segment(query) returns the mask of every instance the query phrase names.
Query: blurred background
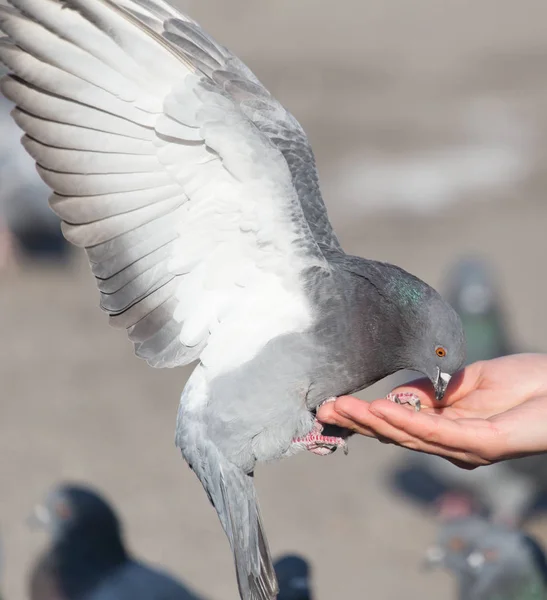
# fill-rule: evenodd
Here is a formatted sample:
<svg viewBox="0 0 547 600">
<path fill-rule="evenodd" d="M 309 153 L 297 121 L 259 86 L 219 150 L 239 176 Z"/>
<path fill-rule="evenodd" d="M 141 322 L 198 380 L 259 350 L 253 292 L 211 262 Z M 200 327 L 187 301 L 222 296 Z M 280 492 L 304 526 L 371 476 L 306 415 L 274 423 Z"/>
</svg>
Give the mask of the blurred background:
<svg viewBox="0 0 547 600">
<path fill-rule="evenodd" d="M 510 351 L 546 351 L 547 161 L 547 5 L 542 0 L 443 0 L 366 0 L 339 0 L 334 4 L 318 0 L 181 0 L 176 3 L 243 59 L 277 98 L 299 119 L 313 143 L 330 217 L 346 251 L 398 264 L 446 292 L 454 266 L 463 258 L 479 259 L 496 282 L 489 292 L 475 292 L 462 307 L 475 313 L 500 302 L 503 325 Z M 109 328 L 83 253 L 63 247 L 54 216 L 43 210 L 48 194 L 17 142 L 18 132 L 8 119 L 9 104 L 2 102 L 0 120 L 0 536 L 3 548 L 0 584 L 6 599 L 25 599 L 27 572 L 47 538 L 29 529 L 25 521 L 35 502 L 57 481 L 66 479 L 92 483 L 114 503 L 124 522 L 129 546 L 140 556 L 167 569 L 209 599 L 237 599 L 231 555 L 221 527 L 198 482 L 174 448 L 175 414 L 188 370 L 152 370 L 134 356 L 124 333 Z M 504 473 L 492 489 L 455 478 L 437 465 L 417 464 L 412 453 L 362 439 L 351 439 L 349 457 L 339 453 L 324 459 L 307 453 L 257 470 L 257 485 L 273 555 L 294 551 L 305 556 L 313 566 L 315 598 L 325 600 L 341 597 L 384 599 L 454 598 L 454 581 L 444 572 L 426 573 L 420 568 L 424 551 L 435 540 L 440 500 L 448 489 L 473 497 L 480 509 L 492 512 Z M 510 517 L 547 543 L 547 519 L 537 506 L 547 468 L 545 462 L 514 485 L 531 491 Z M 389 382 L 361 394 L 367 399 L 388 391 Z"/>
</svg>

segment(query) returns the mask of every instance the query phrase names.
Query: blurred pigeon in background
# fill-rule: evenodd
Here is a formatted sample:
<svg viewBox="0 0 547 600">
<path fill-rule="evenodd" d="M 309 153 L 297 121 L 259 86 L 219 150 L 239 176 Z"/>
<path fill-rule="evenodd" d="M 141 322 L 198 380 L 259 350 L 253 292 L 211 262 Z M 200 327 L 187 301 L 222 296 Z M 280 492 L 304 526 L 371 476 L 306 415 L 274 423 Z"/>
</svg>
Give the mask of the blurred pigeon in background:
<svg viewBox="0 0 547 600">
<path fill-rule="evenodd" d="M 437 540 L 437 544 L 429 549 L 426 556 L 426 565 L 443 567 L 451 572 L 457 578 L 458 592 L 458 600 L 547 600 L 547 564 L 544 552 L 536 540 L 521 531 L 495 524 L 476 516 L 446 521 L 441 525 Z"/>
<path fill-rule="evenodd" d="M 4 97 L 0 95 L 0 267 L 8 263 L 16 245 L 18 250 L 30 258 L 46 257 L 54 259 L 66 258 L 69 247 L 61 232 L 60 220 L 48 206 L 47 201 L 50 191 L 44 182 L 40 179 L 33 161 L 24 150 L 20 143 L 23 132 L 15 123 L 9 114 L 15 105 Z"/>
<path fill-rule="evenodd" d="M 309 563 L 301 556 L 289 554 L 278 558 L 274 563 L 274 567 L 278 581 L 279 589 L 277 600 L 313 600 L 313 594 L 311 588 L 311 569 Z"/>
<path fill-rule="evenodd" d="M 498 285 L 489 263 L 477 257 L 463 259 L 455 263 L 449 270 L 443 295 L 459 314 L 465 330 L 467 345 L 467 352 L 466 359 L 468 364 L 481 360 L 487 360 L 514 353 L 517 351 L 513 344 L 507 324 Z"/>
<path fill-rule="evenodd" d="M 441 517 L 447 517 L 485 511 L 494 520 L 516 525 L 522 522 L 547 491 L 547 455 L 540 455 L 507 461 L 472 471 L 465 471 L 439 457 L 423 454 L 418 454 L 406 459 L 396 474 L 396 485 L 406 493 L 419 497 L 422 493 L 425 500 L 435 500 Z M 460 260 L 449 270 L 445 296 L 459 314 L 463 324 L 467 343 L 467 363 L 491 359 L 518 352 L 509 332 L 501 298 L 496 279 L 488 262 L 476 257 Z"/>
<path fill-rule="evenodd" d="M 465 344 L 459 316 L 430 286 L 395 266 L 346 255 L 334 234 L 320 192 L 313 153 L 302 127 L 268 92 L 246 66 L 192 21 L 162 0 L 10 0 L 16 10 L 0 8 L 0 28 L 9 36 L 0 43 L 0 58 L 14 74 L 2 80 L 2 92 L 18 105 L 13 117 L 26 132 L 24 146 L 37 162 L 40 174 L 55 192 L 49 201 L 62 220 L 67 239 L 86 249 L 101 295 L 101 304 L 115 326 L 126 329 L 138 355 L 157 367 L 174 367 L 198 362 L 181 396 L 175 441 L 214 505 L 233 552 L 240 594 L 245 600 L 272 600 L 278 591 L 253 481 L 255 465 L 305 449 L 323 455 L 347 445 L 343 438 L 325 435 L 314 414 L 318 406 L 334 396 L 357 391 L 400 369 L 416 369 L 430 379 L 440 400 L 452 375 L 464 362 Z"/>
<path fill-rule="evenodd" d="M 51 544 L 37 562 L 31 574 L 29 591 L 31 600 L 198 600 L 199 597 L 169 576 L 134 559 L 124 545 L 120 522 L 114 511 L 104 498 L 90 488 L 67 484 L 63 484 L 50 491 L 43 505 L 36 506 L 32 521 L 47 529 L 51 539 Z"/>
</svg>

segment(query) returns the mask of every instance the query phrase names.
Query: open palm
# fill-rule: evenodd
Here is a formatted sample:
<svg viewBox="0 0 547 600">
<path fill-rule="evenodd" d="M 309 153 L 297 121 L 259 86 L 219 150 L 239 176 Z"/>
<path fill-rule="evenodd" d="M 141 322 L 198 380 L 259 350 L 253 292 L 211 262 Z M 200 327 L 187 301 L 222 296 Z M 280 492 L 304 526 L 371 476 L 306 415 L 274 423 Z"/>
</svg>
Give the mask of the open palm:
<svg viewBox="0 0 547 600">
<path fill-rule="evenodd" d="M 413 392 L 421 398 L 422 410 L 418 413 L 384 399 L 367 403 L 350 396 L 338 398 L 336 402 L 323 405 L 319 410 L 318 417 L 321 421 L 346 427 L 358 433 L 419 451 L 440 455 L 465 468 L 471 468 L 509 458 L 547 451 L 547 355 L 521 354 L 475 363 L 467 367 L 453 378 L 442 403 L 435 401 L 429 381 L 422 380 L 397 388 L 396 392 Z"/>
</svg>

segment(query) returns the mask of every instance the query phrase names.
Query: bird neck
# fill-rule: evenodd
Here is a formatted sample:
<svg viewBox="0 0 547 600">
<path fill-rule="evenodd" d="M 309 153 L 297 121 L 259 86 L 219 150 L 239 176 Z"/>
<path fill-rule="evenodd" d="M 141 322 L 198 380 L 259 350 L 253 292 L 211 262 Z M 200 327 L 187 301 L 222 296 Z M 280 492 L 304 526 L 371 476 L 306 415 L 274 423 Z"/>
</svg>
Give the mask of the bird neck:
<svg viewBox="0 0 547 600">
<path fill-rule="evenodd" d="M 540 579 L 534 577 L 523 581 L 520 586 L 495 594 L 492 594 L 483 600 L 547 600 L 547 592 Z"/>
<path fill-rule="evenodd" d="M 406 281 L 404 273 L 397 268 L 393 273 L 389 265 L 372 261 L 364 261 L 362 270 L 352 269 L 349 273 L 353 295 L 347 310 L 351 315 L 350 322 L 357 325 L 353 328 L 356 344 L 360 340 L 367 352 L 367 371 L 374 374 L 375 382 L 401 369 L 410 368 L 406 363 L 404 355 L 399 356 L 399 352 L 403 352 L 412 338 L 407 339 L 407 316 L 413 314 L 413 307 L 423 295 L 418 284 L 414 285 L 413 280 Z"/>
<path fill-rule="evenodd" d="M 53 546 L 53 563 L 58 574 L 61 586 L 67 598 L 79 598 L 82 594 L 91 590 L 108 575 L 128 561 L 129 557 L 127 552 L 119 535 L 107 535 L 104 531 L 86 532 L 79 532 L 75 531 L 66 535 Z"/>
<path fill-rule="evenodd" d="M 463 582 L 460 588 L 460 600 L 468 600 L 471 598 L 478 600 L 547 600 L 547 590 L 540 574 L 534 571 L 512 575 L 508 572 L 485 586 L 481 585 L 480 577 L 478 580 Z"/>
</svg>

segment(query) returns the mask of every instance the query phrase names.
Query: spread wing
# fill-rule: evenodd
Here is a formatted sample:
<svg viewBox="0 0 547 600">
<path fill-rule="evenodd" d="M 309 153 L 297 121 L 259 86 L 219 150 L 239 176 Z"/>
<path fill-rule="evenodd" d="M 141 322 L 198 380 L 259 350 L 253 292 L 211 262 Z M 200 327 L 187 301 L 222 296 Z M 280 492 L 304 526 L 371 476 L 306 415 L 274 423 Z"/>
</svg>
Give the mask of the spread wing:
<svg viewBox="0 0 547 600">
<path fill-rule="evenodd" d="M 299 124 L 262 86 L 246 66 L 206 35 L 197 24 L 159 0 L 12 0 L 13 8 L 0 7 L 0 28 L 8 37 L 0 40 L 0 59 L 12 72 L 2 83 L 3 93 L 17 105 L 12 115 L 26 133 L 22 142 L 37 163 L 41 177 L 54 191 L 49 203 L 62 220 L 66 239 L 86 249 L 101 295 L 101 307 L 109 313 L 113 326 L 126 328 L 138 354 L 154 366 L 177 366 L 214 353 L 212 337 L 247 336 L 246 353 L 276 335 L 308 327 L 311 314 L 305 300 L 303 279 L 311 267 L 330 269 L 322 251 L 339 248 L 320 196 L 312 151 Z M 255 318 L 263 329 L 247 333 L 238 331 L 238 320 Z"/>
</svg>

